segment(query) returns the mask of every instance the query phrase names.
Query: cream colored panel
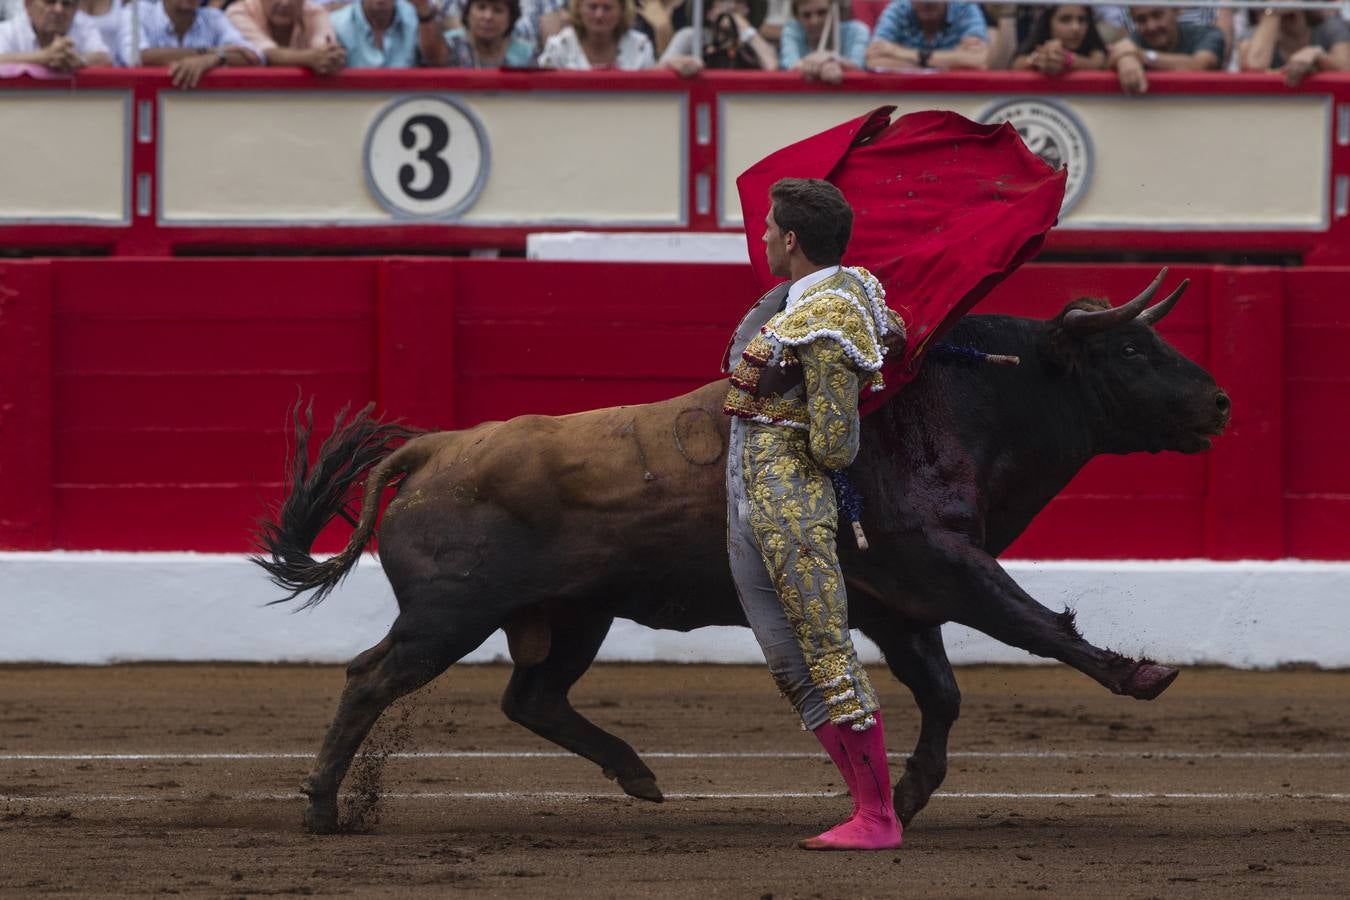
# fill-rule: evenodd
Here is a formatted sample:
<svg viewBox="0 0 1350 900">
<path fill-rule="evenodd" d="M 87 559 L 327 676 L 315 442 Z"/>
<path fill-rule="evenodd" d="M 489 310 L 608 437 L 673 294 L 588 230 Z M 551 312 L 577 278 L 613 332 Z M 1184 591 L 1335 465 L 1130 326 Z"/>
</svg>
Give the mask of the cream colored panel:
<svg viewBox="0 0 1350 900">
<path fill-rule="evenodd" d="M 1224 97 L 1158 97 L 1142 103 L 1128 98 L 1081 97 L 1068 104 L 1082 120 L 1093 141 L 1096 163 L 1091 185 L 1066 223 L 1069 227 L 1186 227 L 1240 230 L 1325 227 L 1329 191 L 1330 111 L 1323 97 Z"/>
<path fill-rule="evenodd" d="M 1162 97 L 1142 99 L 1078 96 L 1058 99 L 1081 118 L 1095 149 L 1093 178 L 1081 201 L 1060 227 L 1074 228 L 1179 229 L 1239 229 L 1324 228 L 1328 193 L 1329 109 L 1321 97 Z M 723 142 L 720 197 L 723 222 L 741 222 L 735 177 L 775 149 L 895 101 L 898 114 L 932 108 L 950 109 L 973 118 L 1001 96 L 945 95 L 908 95 L 893 101 L 883 97 L 800 97 L 733 95 L 726 98 L 720 125 Z"/>
<path fill-rule="evenodd" d="M 5 164 L 0 166 L 0 220 L 125 222 L 129 213 L 128 152 L 130 106 L 126 93 L 93 91 L 73 95 L 64 91 L 43 91 L 28 92 L 0 91 L 0 134 L 3 138 Z"/>
<path fill-rule="evenodd" d="M 295 94 L 269 95 L 163 95 L 161 213 L 167 222 L 283 222 L 299 220 L 374 223 L 394 220 L 376 201 L 366 183 L 362 159 L 366 131 L 395 94 Z M 675 224 L 682 218 L 684 122 L 679 97 L 653 94 L 581 95 L 539 93 L 526 95 L 456 95 L 482 122 L 490 147 L 490 172 L 483 194 L 460 221 L 467 223 L 596 223 Z"/>
</svg>

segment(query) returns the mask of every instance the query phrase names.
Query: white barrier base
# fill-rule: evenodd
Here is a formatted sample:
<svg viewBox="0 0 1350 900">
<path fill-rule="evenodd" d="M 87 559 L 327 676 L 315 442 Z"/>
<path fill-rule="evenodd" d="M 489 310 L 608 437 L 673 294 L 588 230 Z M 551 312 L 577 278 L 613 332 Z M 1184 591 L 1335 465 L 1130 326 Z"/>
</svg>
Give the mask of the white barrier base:
<svg viewBox="0 0 1350 900">
<path fill-rule="evenodd" d="M 715 263 L 748 265 L 750 261 L 745 236 L 740 234 L 697 232 L 630 233 L 564 232 L 526 234 L 526 257 L 532 260 L 556 260 L 613 262 L 688 263 Z"/>
<path fill-rule="evenodd" d="M 366 555 L 342 587 L 315 609 L 294 614 L 287 606 L 266 606 L 280 594 L 243 555 L 53 552 L 49 553 L 0 553 L 0 663 L 101 664 L 132 661 L 344 662 L 382 638 L 397 612 L 391 592 L 377 561 Z M 1059 562 L 1011 561 L 1005 567 L 1030 594 L 1054 610 L 1073 605 L 1083 634 L 1096 645 L 1170 662 L 1263 668 L 1302 662 L 1327 667 L 1350 667 L 1350 563 L 1165 561 Z M 760 663 L 763 657 L 747 628 L 704 628 L 688 634 L 650 630 L 623 620 L 616 622 L 600 654 L 600 660 L 735 663 Z M 952 663 L 1031 663 L 1044 661 L 965 628 L 951 624 L 943 630 Z M 479 662 L 507 659 L 504 635 L 499 632 L 465 660 Z M 876 647 L 861 639 L 858 646 L 868 662 L 880 659 Z"/>
</svg>

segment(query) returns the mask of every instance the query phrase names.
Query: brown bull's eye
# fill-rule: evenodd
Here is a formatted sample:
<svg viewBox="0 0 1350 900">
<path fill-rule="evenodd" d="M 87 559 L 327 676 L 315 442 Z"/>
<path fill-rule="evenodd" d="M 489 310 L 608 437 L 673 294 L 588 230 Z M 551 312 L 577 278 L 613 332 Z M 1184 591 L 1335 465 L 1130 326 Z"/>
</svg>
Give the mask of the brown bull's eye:
<svg viewBox="0 0 1350 900">
<path fill-rule="evenodd" d="M 1126 358 L 1134 358 L 1142 355 L 1140 350 L 1134 343 L 1127 343 L 1122 348 L 1121 353 Z"/>
</svg>

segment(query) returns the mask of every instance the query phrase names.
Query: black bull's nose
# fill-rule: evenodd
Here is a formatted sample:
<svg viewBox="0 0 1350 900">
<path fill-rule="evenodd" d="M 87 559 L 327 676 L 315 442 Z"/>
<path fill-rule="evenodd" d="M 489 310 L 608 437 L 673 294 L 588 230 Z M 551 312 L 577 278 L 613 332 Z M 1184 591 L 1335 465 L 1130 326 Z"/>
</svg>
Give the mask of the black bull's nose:
<svg viewBox="0 0 1350 900">
<path fill-rule="evenodd" d="M 1215 396 L 1215 402 L 1217 410 L 1223 418 L 1224 425 L 1226 424 L 1231 414 L 1231 401 L 1227 393 L 1219 389 Z"/>
</svg>

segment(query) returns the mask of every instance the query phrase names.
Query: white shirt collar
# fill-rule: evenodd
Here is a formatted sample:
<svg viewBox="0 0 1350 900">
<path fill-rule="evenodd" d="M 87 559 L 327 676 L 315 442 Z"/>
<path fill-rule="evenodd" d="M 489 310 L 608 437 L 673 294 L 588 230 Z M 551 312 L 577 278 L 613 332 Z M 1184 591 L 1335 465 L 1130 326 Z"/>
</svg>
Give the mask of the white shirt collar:
<svg viewBox="0 0 1350 900">
<path fill-rule="evenodd" d="M 785 311 L 793 308 L 808 289 L 839 272 L 841 265 L 833 265 L 807 274 L 791 284 L 785 302 Z"/>
</svg>

